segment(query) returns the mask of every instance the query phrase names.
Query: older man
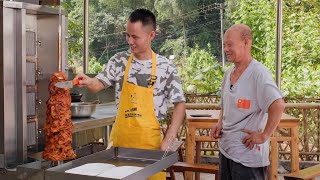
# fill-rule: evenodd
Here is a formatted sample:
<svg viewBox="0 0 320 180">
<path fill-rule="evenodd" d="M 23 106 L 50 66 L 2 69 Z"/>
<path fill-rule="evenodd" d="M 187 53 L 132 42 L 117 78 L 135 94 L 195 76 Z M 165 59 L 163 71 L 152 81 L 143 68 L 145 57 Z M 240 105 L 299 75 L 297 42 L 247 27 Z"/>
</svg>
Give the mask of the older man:
<svg viewBox="0 0 320 180">
<path fill-rule="evenodd" d="M 235 66 L 226 71 L 222 84 L 221 112 L 218 124 L 212 128 L 211 133 L 212 138 L 219 138 L 220 162 L 220 179 L 227 180 L 243 179 L 250 180 L 250 179 L 261 180 L 266 178 L 266 167 L 270 164 L 268 156 L 269 154 L 269 139 L 279 122 L 284 109 L 284 104 L 283 95 L 274 82 L 271 73 L 263 64 L 252 58 L 251 54 L 252 42 L 252 34 L 251 30 L 247 25 L 241 24 L 237 24 L 230 27 L 226 32 L 224 38 L 224 48 L 228 61 L 232 62 Z"/>
</svg>

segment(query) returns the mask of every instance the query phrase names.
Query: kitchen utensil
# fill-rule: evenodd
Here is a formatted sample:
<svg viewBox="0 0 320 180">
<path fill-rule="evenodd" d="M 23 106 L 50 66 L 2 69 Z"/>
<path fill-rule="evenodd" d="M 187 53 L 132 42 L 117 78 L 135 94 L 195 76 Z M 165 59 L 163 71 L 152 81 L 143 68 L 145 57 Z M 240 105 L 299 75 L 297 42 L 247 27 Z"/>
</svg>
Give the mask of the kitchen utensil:
<svg viewBox="0 0 320 180">
<path fill-rule="evenodd" d="M 96 101 L 92 102 L 77 102 L 71 103 L 71 116 L 74 117 L 78 117 L 80 118 L 85 117 L 89 117 L 95 112 L 96 108 L 96 106 L 99 102 L 100 101 Z"/>
<path fill-rule="evenodd" d="M 127 148 L 121 148 L 113 147 L 107 150 L 98 151 L 87 148 L 83 150 L 78 150 L 86 153 L 90 152 L 94 153 L 82 157 L 77 155 L 79 158 L 70 161 L 58 166 L 54 167 L 46 166 L 46 161 L 36 161 L 31 163 L 20 165 L 17 169 L 17 174 L 25 179 L 40 179 L 53 180 L 62 179 L 66 180 L 77 179 L 81 180 L 88 179 L 88 180 L 92 179 L 96 180 L 100 179 L 111 180 L 120 180 L 122 179 L 129 180 L 146 179 L 151 176 L 159 172 L 160 172 L 178 162 L 178 152 L 169 152 L 164 159 L 160 159 L 164 151 L 156 150 L 135 149 Z M 70 169 L 78 167 L 89 163 L 103 163 L 112 164 L 116 166 L 134 166 L 141 167 L 142 169 L 134 173 L 123 178 L 114 178 L 89 176 L 85 175 L 77 174 L 65 173 Z"/>
<path fill-rule="evenodd" d="M 70 93 L 71 98 L 71 102 L 80 102 L 83 95 L 82 94 L 74 93 Z"/>
<path fill-rule="evenodd" d="M 79 84 L 79 80 L 82 80 L 80 79 L 75 79 L 71 81 L 65 81 L 56 83 L 55 86 L 59 88 L 72 88 L 74 86 Z"/>
</svg>

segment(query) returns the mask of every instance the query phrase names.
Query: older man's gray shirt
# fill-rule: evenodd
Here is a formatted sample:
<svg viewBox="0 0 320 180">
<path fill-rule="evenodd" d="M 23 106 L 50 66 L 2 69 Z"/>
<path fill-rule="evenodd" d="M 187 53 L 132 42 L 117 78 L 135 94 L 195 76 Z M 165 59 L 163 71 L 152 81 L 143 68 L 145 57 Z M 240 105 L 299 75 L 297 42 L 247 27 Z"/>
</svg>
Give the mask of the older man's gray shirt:
<svg viewBox="0 0 320 180">
<path fill-rule="evenodd" d="M 230 75 L 234 68 L 229 69 L 225 74 L 222 85 L 222 98 L 221 103 L 223 111 L 223 124 L 222 137 L 219 141 L 220 152 L 226 157 L 247 167 L 261 167 L 269 165 L 269 140 L 262 144 L 257 145 L 251 150 L 245 147 L 241 140 L 248 134 L 241 131 L 245 129 L 257 131 L 260 130 L 264 130 L 267 120 L 267 114 L 269 106 L 277 99 L 283 98 L 283 95 L 274 82 L 270 72 L 263 64 L 253 59 L 249 65 L 235 84 L 230 88 Z M 243 108 L 240 103 L 244 101 L 248 103 L 250 100 L 250 108 L 247 107 Z"/>
</svg>

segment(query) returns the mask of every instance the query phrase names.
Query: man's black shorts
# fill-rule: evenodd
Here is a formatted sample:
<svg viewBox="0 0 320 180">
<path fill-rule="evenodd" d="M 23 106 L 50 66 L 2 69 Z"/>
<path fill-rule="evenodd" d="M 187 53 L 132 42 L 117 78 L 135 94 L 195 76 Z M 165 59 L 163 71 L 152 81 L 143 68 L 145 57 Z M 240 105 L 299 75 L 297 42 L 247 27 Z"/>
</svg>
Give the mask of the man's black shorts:
<svg viewBox="0 0 320 180">
<path fill-rule="evenodd" d="M 219 153 L 219 160 L 220 164 L 219 169 L 219 179 L 222 180 L 265 180 L 267 175 L 267 165 L 266 167 L 262 167 L 254 168 L 247 167 L 239 163 L 237 163 L 227 158 L 221 153 Z"/>
</svg>

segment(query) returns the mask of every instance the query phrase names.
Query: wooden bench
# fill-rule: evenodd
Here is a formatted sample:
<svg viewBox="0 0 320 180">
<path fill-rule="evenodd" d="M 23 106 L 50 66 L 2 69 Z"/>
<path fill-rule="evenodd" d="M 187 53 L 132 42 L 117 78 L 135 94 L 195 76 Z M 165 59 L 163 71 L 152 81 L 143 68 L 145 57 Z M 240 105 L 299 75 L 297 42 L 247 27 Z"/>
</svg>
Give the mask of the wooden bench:
<svg viewBox="0 0 320 180">
<path fill-rule="evenodd" d="M 320 176 L 320 164 L 306 168 L 302 170 L 285 175 L 284 176 L 285 180 L 315 180 L 315 177 Z"/>
<path fill-rule="evenodd" d="M 218 180 L 219 166 L 217 165 L 198 164 L 192 164 L 184 162 L 179 162 L 173 165 L 169 168 L 170 174 L 170 180 L 175 180 L 174 172 L 181 172 L 190 171 L 195 172 L 210 173 L 215 175 L 215 180 Z"/>
</svg>

